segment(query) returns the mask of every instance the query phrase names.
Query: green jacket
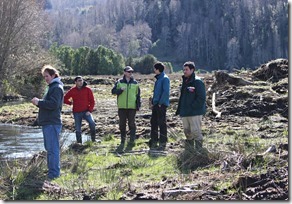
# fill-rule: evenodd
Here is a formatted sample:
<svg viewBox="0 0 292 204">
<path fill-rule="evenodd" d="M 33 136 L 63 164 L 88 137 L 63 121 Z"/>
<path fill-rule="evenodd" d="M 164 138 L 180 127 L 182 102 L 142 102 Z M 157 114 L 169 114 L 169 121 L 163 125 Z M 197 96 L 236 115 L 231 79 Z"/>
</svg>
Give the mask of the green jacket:
<svg viewBox="0 0 292 204">
<path fill-rule="evenodd" d="M 128 83 L 125 77 L 122 77 L 124 78 L 118 80 L 115 84 L 112 90 L 112 94 L 118 95 L 117 96 L 118 109 L 134 109 L 139 110 L 141 105 L 140 90 L 137 80 L 136 82 L 132 77 Z M 126 90 L 121 90 L 122 87 L 126 88 L 124 89 Z"/>
<path fill-rule="evenodd" d="M 204 115 L 206 112 L 206 92 L 204 82 L 199 78 L 195 77 L 195 73 L 194 73 L 188 78 L 187 78 L 183 76 L 183 84 L 182 82 L 181 92 L 177 109 L 176 114 L 177 116 L 178 114 L 182 117 L 195 116 L 200 115 Z M 189 87 L 195 87 L 195 88 L 194 92 L 192 92 L 187 88 Z"/>
</svg>

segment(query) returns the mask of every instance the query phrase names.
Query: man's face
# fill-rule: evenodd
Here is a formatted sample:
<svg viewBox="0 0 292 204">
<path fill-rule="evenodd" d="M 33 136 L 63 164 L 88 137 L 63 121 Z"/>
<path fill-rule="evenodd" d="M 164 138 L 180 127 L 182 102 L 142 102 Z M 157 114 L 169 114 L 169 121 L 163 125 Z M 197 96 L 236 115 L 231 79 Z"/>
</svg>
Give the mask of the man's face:
<svg viewBox="0 0 292 204">
<path fill-rule="evenodd" d="M 160 73 L 159 69 L 154 68 L 154 72 L 157 76 L 158 73 L 159 75 Z"/>
<path fill-rule="evenodd" d="M 82 78 L 78 78 L 75 82 L 76 86 L 79 88 L 83 86 L 83 79 Z"/>
<path fill-rule="evenodd" d="M 132 76 L 133 72 L 134 71 L 124 71 L 124 75 L 130 77 Z"/>
<path fill-rule="evenodd" d="M 50 84 L 53 79 L 54 79 L 55 75 L 51 76 L 46 70 L 43 74 L 43 76 L 47 84 Z"/>
<path fill-rule="evenodd" d="M 183 68 L 183 72 L 185 77 L 190 77 L 194 71 L 194 69 L 190 69 L 189 66 L 184 66 Z"/>
</svg>

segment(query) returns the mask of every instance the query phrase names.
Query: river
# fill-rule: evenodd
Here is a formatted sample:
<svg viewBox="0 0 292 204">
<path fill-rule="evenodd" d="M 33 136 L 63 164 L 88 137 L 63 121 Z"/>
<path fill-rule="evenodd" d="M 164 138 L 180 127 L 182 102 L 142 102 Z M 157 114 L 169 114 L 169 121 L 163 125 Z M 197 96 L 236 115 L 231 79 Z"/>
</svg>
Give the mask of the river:
<svg viewBox="0 0 292 204">
<path fill-rule="evenodd" d="M 34 154 L 44 150 L 44 145 L 42 131 L 40 128 L 24 126 L 16 125 L 9 125 L 0 123 L 0 159 L 31 158 Z M 71 143 L 76 141 L 75 133 L 63 132 L 60 138 L 60 144 L 63 144 L 62 147 L 68 147 Z"/>
</svg>

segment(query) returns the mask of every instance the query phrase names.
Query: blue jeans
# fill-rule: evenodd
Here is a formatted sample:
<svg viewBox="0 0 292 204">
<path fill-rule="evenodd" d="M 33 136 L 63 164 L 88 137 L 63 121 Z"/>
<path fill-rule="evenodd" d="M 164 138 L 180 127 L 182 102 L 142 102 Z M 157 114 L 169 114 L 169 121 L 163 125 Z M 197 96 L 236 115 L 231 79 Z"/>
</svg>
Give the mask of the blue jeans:
<svg viewBox="0 0 292 204">
<path fill-rule="evenodd" d="M 77 112 L 73 113 L 74 117 L 75 124 L 75 128 L 76 132 L 80 132 L 81 133 L 82 118 L 83 119 L 84 119 L 88 122 L 90 129 L 91 132 L 95 132 L 95 125 L 96 125 L 94 120 L 93 119 L 92 114 L 86 115 L 87 110 L 83 112 Z"/>
<path fill-rule="evenodd" d="M 48 178 L 52 179 L 60 176 L 60 147 L 59 142 L 60 134 L 62 129 L 62 125 L 44 125 L 43 127 L 42 125 L 42 129 L 44 140 L 44 145 L 45 149 L 47 152 L 47 158 L 48 174 Z"/>
</svg>

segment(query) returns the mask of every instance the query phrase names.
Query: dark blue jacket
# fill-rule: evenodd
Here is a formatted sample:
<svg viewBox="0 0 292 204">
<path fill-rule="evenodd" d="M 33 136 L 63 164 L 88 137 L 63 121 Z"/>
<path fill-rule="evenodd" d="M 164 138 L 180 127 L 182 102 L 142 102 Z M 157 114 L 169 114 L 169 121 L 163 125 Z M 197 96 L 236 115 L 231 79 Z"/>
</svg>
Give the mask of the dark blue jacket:
<svg viewBox="0 0 292 204">
<path fill-rule="evenodd" d="M 38 105 L 39 109 L 38 118 L 38 122 L 40 126 L 47 125 L 60 125 L 62 124 L 61 117 L 61 113 L 63 102 L 64 91 L 63 90 L 63 84 L 60 80 L 60 78 L 56 78 L 52 80 L 52 81 L 48 86 L 50 87 L 49 88 L 43 99 L 39 100 Z"/>
<path fill-rule="evenodd" d="M 155 105 L 162 105 L 169 106 L 170 85 L 170 81 L 168 76 L 163 72 L 159 73 L 161 74 L 155 76 L 156 80 L 157 79 L 155 83 L 153 94 L 152 104 Z"/>
<path fill-rule="evenodd" d="M 182 76 L 183 80 L 178 106 L 176 113 L 183 117 L 202 115 L 206 114 L 206 94 L 205 85 L 203 81 L 199 78 L 195 77 L 195 73 L 194 73 L 188 78 Z M 187 87 L 195 87 L 195 88 L 194 92 L 189 91 Z"/>
</svg>

